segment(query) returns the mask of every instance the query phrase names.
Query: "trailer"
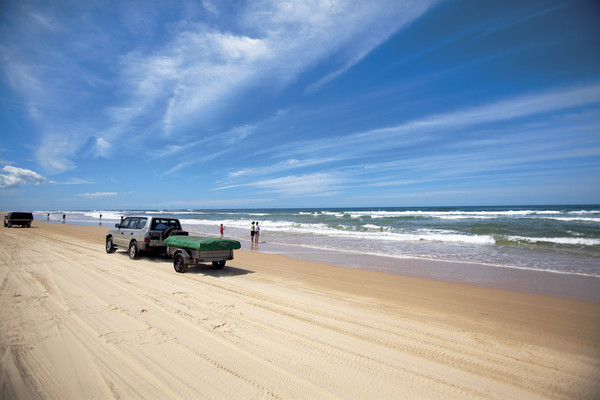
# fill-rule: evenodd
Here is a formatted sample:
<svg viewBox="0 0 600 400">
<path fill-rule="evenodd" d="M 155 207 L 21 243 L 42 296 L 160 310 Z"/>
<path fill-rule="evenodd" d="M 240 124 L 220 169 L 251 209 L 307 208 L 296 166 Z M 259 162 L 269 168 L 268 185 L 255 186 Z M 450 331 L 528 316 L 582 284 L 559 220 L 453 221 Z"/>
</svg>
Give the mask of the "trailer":
<svg viewBox="0 0 600 400">
<path fill-rule="evenodd" d="M 219 269 L 223 268 L 228 260 L 233 259 L 233 250 L 240 249 L 241 245 L 239 241 L 228 239 L 223 239 L 211 237 L 193 236 L 184 236 L 176 235 L 165 238 L 164 242 L 167 246 L 167 254 L 173 258 L 173 263 L 175 271 L 179 273 L 185 273 L 189 266 L 196 266 L 203 262 L 212 262 L 213 267 Z"/>
</svg>

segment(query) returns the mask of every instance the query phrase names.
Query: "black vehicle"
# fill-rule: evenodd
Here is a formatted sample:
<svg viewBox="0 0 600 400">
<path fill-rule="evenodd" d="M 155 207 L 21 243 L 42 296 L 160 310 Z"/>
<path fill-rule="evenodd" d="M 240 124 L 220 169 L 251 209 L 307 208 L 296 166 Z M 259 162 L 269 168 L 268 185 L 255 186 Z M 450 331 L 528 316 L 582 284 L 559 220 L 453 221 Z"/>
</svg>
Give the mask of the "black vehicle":
<svg viewBox="0 0 600 400">
<path fill-rule="evenodd" d="M 5 216 L 4 221 L 4 227 L 11 227 L 17 225 L 26 227 L 30 227 L 33 219 L 32 213 L 24 212 L 11 212 Z"/>
</svg>

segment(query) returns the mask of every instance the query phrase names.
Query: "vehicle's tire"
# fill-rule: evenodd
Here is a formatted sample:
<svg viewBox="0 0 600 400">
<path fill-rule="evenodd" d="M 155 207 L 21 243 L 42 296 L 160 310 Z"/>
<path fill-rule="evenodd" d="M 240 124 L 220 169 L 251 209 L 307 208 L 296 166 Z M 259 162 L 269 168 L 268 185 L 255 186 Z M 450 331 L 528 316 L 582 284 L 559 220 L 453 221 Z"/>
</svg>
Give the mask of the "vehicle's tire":
<svg viewBox="0 0 600 400">
<path fill-rule="evenodd" d="M 221 269 L 225 267 L 226 261 L 224 260 L 222 261 L 213 261 L 212 264 L 214 269 Z"/>
<path fill-rule="evenodd" d="M 132 259 L 137 259 L 139 256 L 139 251 L 138 246 L 136 241 L 132 241 L 129 246 L 128 252 L 129 254 L 129 258 Z"/>
<path fill-rule="evenodd" d="M 187 271 L 188 266 L 185 264 L 185 260 L 183 255 L 181 253 L 177 253 L 174 257 L 174 263 L 173 263 L 175 271 L 179 273 L 183 273 Z"/>
<path fill-rule="evenodd" d="M 107 253 L 114 253 L 116 249 L 115 249 L 112 237 L 107 237 L 106 240 L 106 245 L 105 249 Z"/>
<path fill-rule="evenodd" d="M 161 234 L 163 240 L 169 237 L 177 228 L 175 227 L 170 227 L 166 229 L 162 232 L 162 236 Z"/>
</svg>

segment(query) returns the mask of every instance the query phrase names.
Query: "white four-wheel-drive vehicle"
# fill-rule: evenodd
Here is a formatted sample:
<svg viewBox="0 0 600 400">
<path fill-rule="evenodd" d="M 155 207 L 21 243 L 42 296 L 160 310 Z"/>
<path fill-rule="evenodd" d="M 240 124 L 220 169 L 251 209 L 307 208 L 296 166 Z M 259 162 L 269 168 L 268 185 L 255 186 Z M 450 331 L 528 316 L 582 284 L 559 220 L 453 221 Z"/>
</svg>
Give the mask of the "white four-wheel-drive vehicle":
<svg viewBox="0 0 600 400">
<path fill-rule="evenodd" d="M 188 235 L 182 229 L 181 222 L 176 218 L 147 216 L 129 216 L 109 230 L 106 239 L 106 253 L 112 253 L 117 249 L 127 249 L 131 259 L 139 258 L 140 253 L 145 251 L 150 252 L 161 253 L 165 252 L 167 247 L 163 240 L 174 234 L 183 235 Z"/>
</svg>

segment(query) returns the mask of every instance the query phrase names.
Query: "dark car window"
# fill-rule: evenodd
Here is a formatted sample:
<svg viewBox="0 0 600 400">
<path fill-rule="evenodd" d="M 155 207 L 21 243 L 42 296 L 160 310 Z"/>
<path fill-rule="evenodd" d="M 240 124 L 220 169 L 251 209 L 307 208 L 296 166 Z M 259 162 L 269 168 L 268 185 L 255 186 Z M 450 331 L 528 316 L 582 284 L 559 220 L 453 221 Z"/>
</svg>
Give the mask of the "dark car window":
<svg viewBox="0 0 600 400">
<path fill-rule="evenodd" d="M 164 230 L 169 228 L 170 227 L 174 227 L 178 229 L 181 229 L 179 225 L 178 220 L 172 219 L 166 219 L 158 218 L 160 219 L 155 219 L 152 224 L 152 228 L 150 229 L 157 230 Z"/>
<path fill-rule="evenodd" d="M 148 218 L 139 218 L 135 227 L 135 229 L 141 229 L 146 225 L 147 219 Z"/>
<path fill-rule="evenodd" d="M 135 225 L 137 221 L 138 218 L 127 218 L 122 222 L 120 227 L 124 229 L 132 229 Z"/>
</svg>

